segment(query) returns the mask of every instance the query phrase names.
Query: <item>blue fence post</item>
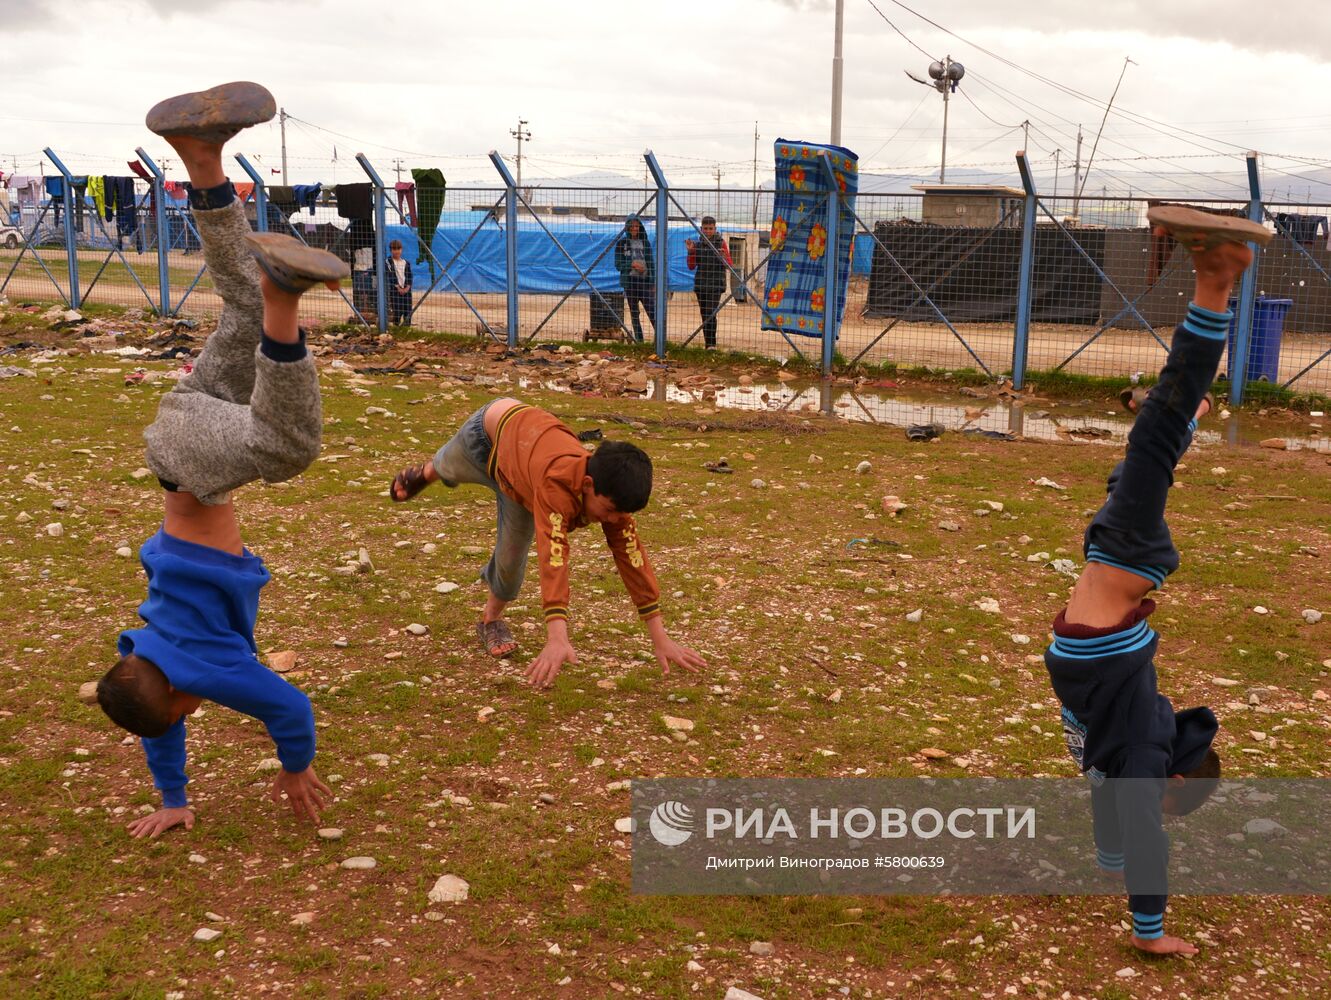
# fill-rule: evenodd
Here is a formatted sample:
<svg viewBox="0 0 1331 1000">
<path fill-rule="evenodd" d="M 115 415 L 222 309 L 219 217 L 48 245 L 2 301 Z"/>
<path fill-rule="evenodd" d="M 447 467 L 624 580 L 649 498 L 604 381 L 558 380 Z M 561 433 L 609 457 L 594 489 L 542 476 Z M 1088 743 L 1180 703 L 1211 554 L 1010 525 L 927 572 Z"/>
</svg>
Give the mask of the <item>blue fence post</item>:
<svg viewBox="0 0 1331 1000">
<path fill-rule="evenodd" d="M 386 222 L 385 195 L 383 181 L 365 154 L 357 152 L 356 160 L 370 179 L 375 191 L 375 255 L 377 324 L 380 331 L 386 331 L 388 327 L 386 264 L 387 257 L 385 232 Z"/>
<path fill-rule="evenodd" d="M 1031 305 L 1034 248 L 1036 229 L 1037 194 L 1025 149 L 1016 154 L 1017 163 L 1025 194 L 1022 219 L 1022 238 L 1012 360 L 1012 386 L 1017 390 L 1024 388 L 1027 363 Z"/>
<path fill-rule="evenodd" d="M 164 318 L 172 314 L 166 218 L 164 201 L 165 193 L 165 178 L 163 172 L 143 148 L 139 147 L 134 152 L 152 175 L 154 222 L 157 233 L 157 246 L 159 297 L 159 315 Z"/>
<path fill-rule="evenodd" d="M 518 273 L 518 191 L 513 176 L 497 151 L 492 150 L 488 153 L 492 163 L 500 174 L 506 187 L 505 208 L 505 228 L 507 332 L 507 343 L 510 348 L 517 347 L 519 318 Z"/>
<path fill-rule="evenodd" d="M 72 175 L 51 148 L 47 147 L 43 151 L 63 177 L 63 197 L 65 212 L 63 227 L 66 245 L 69 288 L 69 300 L 72 309 L 80 308 L 79 279 L 76 234 L 74 226 L 74 216 L 75 194 L 73 188 Z"/>
<path fill-rule="evenodd" d="M 840 192 L 834 167 L 828 154 L 823 152 L 821 159 L 828 185 L 825 263 L 825 284 L 824 303 L 825 315 L 822 348 L 822 372 L 825 379 L 833 374 L 833 358 L 839 330 L 839 290 L 838 277 Z"/>
<path fill-rule="evenodd" d="M 667 349 L 669 281 L 669 205 L 668 182 L 652 150 L 647 150 L 643 155 L 656 186 L 655 202 L 656 206 L 655 292 L 655 313 L 653 317 L 654 333 L 654 350 L 658 358 L 665 359 Z"/>
<path fill-rule="evenodd" d="M 1234 341 L 1230 363 L 1231 376 L 1230 399 L 1234 405 L 1242 405 L 1247 379 L 1247 364 L 1249 356 L 1256 289 L 1259 248 L 1251 241 L 1248 245 L 1254 253 L 1254 264 L 1244 271 L 1240 283 Z M 1248 152 L 1247 157 L 1247 169 L 1250 193 L 1248 216 L 1252 221 L 1262 222 L 1264 217 L 1256 152 Z"/>
<path fill-rule="evenodd" d="M 257 232 L 268 232 L 266 186 L 264 178 L 251 164 L 243 153 L 236 153 L 235 158 L 250 178 L 254 185 L 254 194 L 256 209 L 256 220 L 255 227 Z"/>
</svg>

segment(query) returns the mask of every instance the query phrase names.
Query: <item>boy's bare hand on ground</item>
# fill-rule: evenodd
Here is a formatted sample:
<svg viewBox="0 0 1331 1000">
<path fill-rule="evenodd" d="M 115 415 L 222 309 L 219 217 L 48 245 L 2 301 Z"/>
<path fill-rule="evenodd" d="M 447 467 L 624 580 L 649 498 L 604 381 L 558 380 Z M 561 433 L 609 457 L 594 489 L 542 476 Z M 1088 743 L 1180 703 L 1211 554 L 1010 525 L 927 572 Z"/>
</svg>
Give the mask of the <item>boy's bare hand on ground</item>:
<svg viewBox="0 0 1331 1000">
<path fill-rule="evenodd" d="M 564 663 L 577 664 L 577 655 L 571 644 L 565 639 L 550 637 L 540 653 L 531 663 L 525 673 L 527 681 L 534 687 L 547 687 L 553 683 Z"/>
<path fill-rule="evenodd" d="M 155 839 L 170 828 L 183 824 L 187 831 L 192 830 L 195 820 L 195 813 L 187 807 L 161 808 L 150 815 L 137 818 L 126 826 L 132 836 L 138 839 L 144 838 Z"/>
<path fill-rule="evenodd" d="M 696 673 L 707 666 L 706 661 L 695 651 L 664 635 L 653 640 L 655 656 L 662 669 L 664 675 L 668 675 L 672 663 L 692 673 Z"/>
<path fill-rule="evenodd" d="M 1168 935 L 1153 939 L 1144 939 L 1134 936 L 1132 938 L 1133 945 L 1139 950 L 1146 953 L 1160 956 L 1181 955 L 1191 956 L 1199 953 L 1199 949 L 1180 938 Z"/>
<path fill-rule="evenodd" d="M 276 803 L 280 803 L 284 792 L 297 819 L 317 822 L 321 811 L 327 806 L 324 796 L 332 797 L 332 790 L 319 779 L 312 765 L 301 772 L 280 771 L 274 782 L 270 797 Z"/>
</svg>

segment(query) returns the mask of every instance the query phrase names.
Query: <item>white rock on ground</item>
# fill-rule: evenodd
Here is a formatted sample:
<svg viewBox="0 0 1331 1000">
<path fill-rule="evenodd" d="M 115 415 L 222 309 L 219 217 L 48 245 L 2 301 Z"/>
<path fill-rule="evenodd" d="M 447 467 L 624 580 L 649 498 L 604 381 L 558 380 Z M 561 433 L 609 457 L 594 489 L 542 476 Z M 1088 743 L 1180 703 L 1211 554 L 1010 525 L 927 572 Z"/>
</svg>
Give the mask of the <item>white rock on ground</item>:
<svg viewBox="0 0 1331 1000">
<path fill-rule="evenodd" d="M 749 948 L 750 954 L 761 956 L 769 956 L 775 953 L 775 946 L 769 942 L 759 941 L 751 941 Z"/>
<path fill-rule="evenodd" d="M 1312 609 L 1303 609 L 1302 616 L 1305 621 L 1310 624 L 1316 624 L 1322 620 L 1323 614 L 1320 610 Z"/>
<path fill-rule="evenodd" d="M 469 883 L 457 876 L 449 874 L 439 877 L 433 887 L 428 894 L 428 900 L 432 903 L 459 902 L 467 901 L 469 893 Z"/>
<path fill-rule="evenodd" d="M 760 489 L 767 487 L 765 481 L 759 478 L 756 478 L 751 481 L 751 488 Z"/>
<path fill-rule="evenodd" d="M 1259 818 L 1248 821 L 1243 828 L 1243 833 L 1247 836 L 1262 839 L 1271 839 L 1283 836 L 1288 833 L 1287 829 L 1270 819 Z"/>
<path fill-rule="evenodd" d="M 79 700 L 86 705 L 93 705 L 98 704 L 97 697 L 97 681 L 89 681 L 84 683 L 80 686 L 79 693 Z"/>
<path fill-rule="evenodd" d="M 722 1000 L 762 1000 L 762 998 L 745 990 L 733 986 L 728 988 Z"/>
<path fill-rule="evenodd" d="M 459 589 L 459 585 L 454 582 L 448 581 L 443 581 L 436 585 L 434 589 L 437 593 L 444 594 L 449 594 Z"/>
<path fill-rule="evenodd" d="M 667 715 L 663 715 L 661 718 L 668 730 L 680 732 L 691 732 L 694 728 L 694 722 L 691 720 Z"/>
<path fill-rule="evenodd" d="M 123 558 L 130 558 L 133 554 L 133 550 L 128 546 L 121 546 L 116 549 L 116 556 Z"/>
<path fill-rule="evenodd" d="M 52 537 L 59 537 L 63 535 L 64 531 L 63 525 L 59 522 L 53 522 L 46 525 L 45 530 L 48 535 Z"/>
<path fill-rule="evenodd" d="M 614 827 L 617 833 L 628 834 L 633 832 L 633 821 L 631 817 L 623 817 L 615 821 Z"/>
<path fill-rule="evenodd" d="M 344 832 L 341 828 L 328 827 L 318 829 L 318 835 L 321 839 L 333 841 L 342 839 Z"/>
<path fill-rule="evenodd" d="M 366 756 L 366 760 L 381 767 L 388 767 L 391 760 L 389 755 L 381 753 L 374 753 Z"/>
<path fill-rule="evenodd" d="M 922 620 L 923 614 L 923 609 L 916 609 L 905 616 L 905 621 L 912 623 L 918 623 Z"/>
<path fill-rule="evenodd" d="M 412 623 L 406 626 L 406 631 L 415 636 L 422 636 L 428 634 L 429 630 L 429 626 L 419 623 Z"/>
<path fill-rule="evenodd" d="M 257 769 L 261 771 L 273 771 L 280 770 L 282 766 L 280 761 L 276 758 L 268 758 L 258 762 Z"/>
<path fill-rule="evenodd" d="M 222 931 L 212 928 L 204 928 L 197 929 L 193 936 L 194 940 L 202 942 L 210 942 L 222 936 Z"/>
<path fill-rule="evenodd" d="M 311 924 L 317 915 L 311 911 L 306 911 L 294 915 L 290 920 L 290 924 L 298 926 L 305 926 Z"/>
<path fill-rule="evenodd" d="M 374 868 L 378 865 L 376 859 L 366 856 L 350 857 L 341 862 L 341 868 L 349 870 L 369 870 Z"/>
<path fill-rule="evenodd" d="M 872 464 L 866 460 L 859 463 L 856 468 L 856 473 L 860 475 L 866 475 L 872 471 Z"/>
</svg>

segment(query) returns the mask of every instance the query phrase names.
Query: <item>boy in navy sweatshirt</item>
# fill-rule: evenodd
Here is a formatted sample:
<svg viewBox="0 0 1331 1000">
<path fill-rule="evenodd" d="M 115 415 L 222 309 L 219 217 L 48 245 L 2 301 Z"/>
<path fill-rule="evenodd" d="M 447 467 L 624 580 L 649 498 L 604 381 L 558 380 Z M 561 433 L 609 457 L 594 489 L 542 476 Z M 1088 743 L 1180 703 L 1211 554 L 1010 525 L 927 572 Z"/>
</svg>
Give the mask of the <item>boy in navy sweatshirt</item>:
<svg viewBox="0 0 1331 1000">
<path fill-rule="evenodd" d="M 271 791 L 275 802 L 285 793 L 297 817 L 316 819 L 329 791 L 312 768 L 316 736 L 308 697 L 259 662 L 253 635 L 260 590 L 270 578 L 262 560 L 243 546 L 230 491 L 257 478 L 274 483 L 296 476 L 318 456 L 321 416 L 317 375 L 296 320 L 300 294 L 317 283 L 334 288 L 348 270 L 337 257 L 305 247 L 289 236 L 253 235 L 221 165 L 222 144 L 242 128 L 274 117 L 272 94 L 255 84 L 236 83 L 163 101 L 148 114 L 148 127 L 170 143 L 189 172 L 191 204 L 212 280 L 224 304 L 218 325 L 192 369 L 160 403 L 156 421 L 145 431 L 147 462 L 165 489 L 163 527 L 141 547 L 140 557 L 148 579 L 148 599 L 138 608 L 145 627 L 124 631 L 117 642 L 121 659 L 97 683 L 97 701 L 114 722 L 140 737 L 163 808 L 128 825 L 132 836 L 155 838 L 175 825 L 194 826 L 185 791 L 185 717 L 207 699 L 260 719 L 275 742 L 282 767 Z"/>
<path fill-rule="evenodd" d="M 1157 954 L 1195 954 L 1197 949 L 1180 938 L 1164 934 L 1169 839 L 1162 829 L 1162 814 L 1183 815 L 1200 806 L 1217 786 L 1221 763 L 1211 745 L 1219 724 L 1208 707 L 1177 712 L 1157 689 L 1154 661 L 1158 638 L 1147 622 L 1156 605 L 1145 596 L 1180 565 L 1163 516 L 1175 466 L 1191 442 L 1197 419 L 1209 409 L 1208 393 L 1227 341 L 1229 290 L 1254 257 L 1245 241 L 1268 243 L 1271 235 L 1257 223 L 1171 206 L 1152 209 L 1148 216 L 1157 234 L 1168 233 L 1191 251 L 1197 284 L 1185 320 L 1177 329 L 1160 379 L 1141 403 L 1125 457 L 1108 479 L 1108 497 L 1085 533 L 1086 563 L 1067 605 L 1053 623 L 1054 640 L 1044 658 L 1060 703 L 1069 752 L 1092 783 L 1093 825 L 1099 868 L 1125 881 L 1133 923 L 1132 942 L 1139 950 Z"/>
</svg>

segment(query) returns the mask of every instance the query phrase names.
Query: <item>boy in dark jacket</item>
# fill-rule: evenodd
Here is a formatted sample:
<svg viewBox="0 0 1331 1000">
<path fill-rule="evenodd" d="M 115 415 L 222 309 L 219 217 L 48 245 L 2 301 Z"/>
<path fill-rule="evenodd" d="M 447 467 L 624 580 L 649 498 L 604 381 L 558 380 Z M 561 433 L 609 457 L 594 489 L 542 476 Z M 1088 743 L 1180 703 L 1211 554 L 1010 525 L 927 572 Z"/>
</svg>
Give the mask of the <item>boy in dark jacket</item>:
<svg viewBox="0 0 1331 1000">
<path fill-rule="evenodd" d="M 1053 623 L 1054 640 L 1044 656 L 1053 687 L 1059 698 L 1069 751 L 1092 783 L 1093 826 L 1100 869 L 1124 876 L 1133 923 L 1132 942 L 1139 950 L 1157 954 L 1195 954 L 1197 949 L 1181 938 L 1164 935 L 1168 850 L 1161 814 L 1184 815 L 1201 805 L 1218 784 L 1220 761 L 1211 744 L 1219 725 L 1209 707 L 1175 713 L 1168 699 L 1158 693 L 1153 659 L 1159 638 L 1146 621 L 1156 605 L 1145 596 L 1180 565 L 1163 516 L 1175 466 L 1191 441 L 1197 418 L 1209 410 L 1207 394 L 1224 350 L 1231 313 L 1227 307 L 1230 289 L 1254 257 L 1244 241 L 1269 242 L 1270 234 L 1257 223 L 1174 206 L 1150 209 L 1149 217 L 1157 233 L 1168 233 L 1191 250 L 1197 283 L 1185 320 L 1177 329 L 1161 376 L 1141 404 L 1124 459 L 1108 478 L 1108 498 L 1085 532 L 1086 563 L 1068 603 Z"/>
<path fill-rule="evenodd" d="M 719 304 L 726 287 L 728 272 L 733 265 L 726 238 L 718 234 L 714 217 L 705 215 L 700 223 L 701 240 L 686 240 L 688 269 L 695 271 L 694 288 L 701 316 L 706 349 L 715 349 L 717 342 L 717 316 Z"/>
<path fill-rule="evenodd" d="M 222 144 L 243 128 L 272 118 L 276 110 L 271 93 L 254 83 L 235 83 L 165 101 L 150 110 L 146 124 L 170 143 L 190 174 L 190 200 L 211 278 L 224 304 L 218 324 L 190 373 L 162 398 L 155 422 L 146 430 L 146 461 L 165 489 L 163 526 L 141 547 L 140 556 L 148 581 L 148 598 L 138 609 L 145 626 L 119 635 L 120 660 L 97 682 L 96 700 L 113 722 L 139 736 L 164 807 L 129 824 L 132 836 L 155 838 L 175 825 L 194 826 L 185 791 L 185 718 L 207 699 L 260 719 L 276 745 L 281 767 L 271 793 L 276 802 L 284 793 L 298 818 L 316 819 L 329 791 L 314 772 L 315 728 L 308 697 L 260 663 L 253 635 L 260 591 L 270 578 L 262 560 L 243 546 L 230 492 L 249 481 L 287 481 L 318 457 L 322 422 L 317 374 L 296 318 L 301 293 L 319 283 L 335 289 L 349 269 L 334 256 L 281 234 L 251 235 L 245 214 L 222 168 Z"/>
<path fill-rule="evenodd" d="M 655 332 L 655 267 L 652 247 L 638 216 L 630 216 L 626 221 L 624 232 L 616 243 L 614 263 L 620 276 L 631 318 L 635 339 L 643 342 L 643 331 L 639 315 L 639 303 L 641 303 Z"/>
</svg>

